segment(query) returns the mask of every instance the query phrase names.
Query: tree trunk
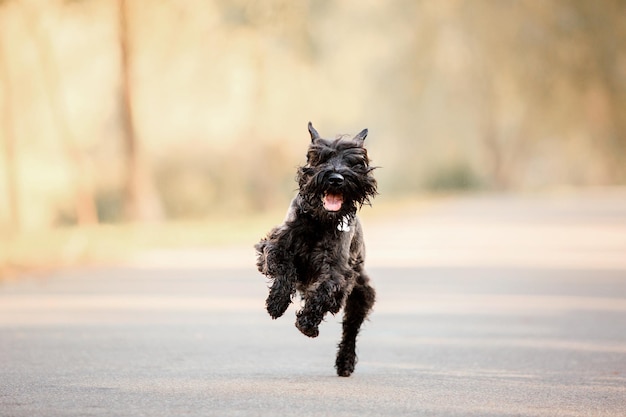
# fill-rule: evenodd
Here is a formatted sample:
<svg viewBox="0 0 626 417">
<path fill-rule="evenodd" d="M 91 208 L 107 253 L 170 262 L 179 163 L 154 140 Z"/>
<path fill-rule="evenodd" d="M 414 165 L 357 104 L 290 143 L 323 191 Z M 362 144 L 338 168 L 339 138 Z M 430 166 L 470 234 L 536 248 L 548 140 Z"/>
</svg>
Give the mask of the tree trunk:
<svg viewBox="0 0 626 417">
<path fill-rule="evenodd" d="M 34 42 L 40 58 L 41 68 L 46 86 L 45 90 L 53 121 L 56 125 L 67 157 L 74 182 L 74 199 L 77 221 L 80 226 L 98 224 L 97 210 L 95 202 L 92 177 L 89 162 L 79 148 L 77 141 L 68 121 L 68 113 L 61 81 L 60 73 L 54 55 L 53 47 L 48 36 L 41 32 L 41 28 L 33 12 L 23 7 L 23 15 L 32 33 Z"/>
<path fill-rule="evenodd" d="M 18 196 L 18 182 L 17 159 L 15 151 L 15 142 L 13 126 L 12 101 L 12 88 L 8 66 L 6 65 L 4 49 L 2 42 L 4 38 L 0 35 L 0 84 L 2 88 L 4 98 L 2 106 L 4 112 L 2 120 L 2 135 L 4 146 L 5 168 L 5 174 L 7 185 L 9 217 L 8 231 L 12 234 L 19 233 L 21 225 Z"/>
<path fill-rule="evenodd" d="M 130 37 L 129 32 L 129 12 L 127 0 L 118 0 L 119 24 L 119 37 L 121 68 L 121 89 L 120 108 L 124 147 L 126 155 L 125 211 L 128 219 L 134 221 L 153 221 L 162 219 L 162 209 L 153 184 L 150 178 L 148 164 L 142 154 L 137 137 L 133 113 L 133 100 L 131 76 L 132 70 Z"/>
</svg>

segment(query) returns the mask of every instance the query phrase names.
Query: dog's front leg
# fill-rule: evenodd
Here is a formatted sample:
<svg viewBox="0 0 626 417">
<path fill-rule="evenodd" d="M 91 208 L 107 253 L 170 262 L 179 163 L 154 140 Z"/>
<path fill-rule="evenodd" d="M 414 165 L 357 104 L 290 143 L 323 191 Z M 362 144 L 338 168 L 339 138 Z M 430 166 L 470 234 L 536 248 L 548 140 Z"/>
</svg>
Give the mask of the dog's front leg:
<svg viewBox="0 0 626 417">
<path fill-rule="evenodd" d="M 327 264 L 322 268 L 322 272 L 315 283 L 308 288 L 304 294 L 305 304 L 302 310 L 297 313 L 296 327 L 305 335 L 311 337 L 317 337 L 319 333 L 318 327 L 327 312 L 335 314 L 339 311 L 344 303 L 346 295 L 346 287 L 347 283 L 346 276 L 348 272 L 344 269 Z"/>
<path fill-rule="evenodd" d="M 282 316 L 287 309 L 295 293 L 296 289 L 297 272 L 292 260 L 293 256 L 275 240 L 266 240 L 261 241 L 256 247 L 258 256 L 257 265 L 260 271 L 270 278 L 272 282 L 268 296 L 266 300 L 266 308 L 271 317 L 275 319 Z"/>
<path fill-rule="evenodd" d="M 274 319 L 281 317 L 285 312 L 289 306 L 296 290 L 295 284 L 295 280 L 291 278 L 293 274 L 287 272 L 273 277 L 273 282 L 270 288 L 269 294 L 266 300 L 266 308 L 271 317 Z"/>
</svg>

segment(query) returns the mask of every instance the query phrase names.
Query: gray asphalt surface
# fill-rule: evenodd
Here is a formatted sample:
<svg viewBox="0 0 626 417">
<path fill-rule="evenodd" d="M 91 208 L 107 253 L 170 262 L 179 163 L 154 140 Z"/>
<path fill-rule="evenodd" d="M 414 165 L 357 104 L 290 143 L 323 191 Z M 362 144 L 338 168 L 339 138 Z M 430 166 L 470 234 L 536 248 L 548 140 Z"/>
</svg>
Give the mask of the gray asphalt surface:
<svg viewBox="0 0 626 417">
<path fill-rule="evenodd" d="M 371 272 L 379 300 L 358 341 L 359 364 L 351 378 L 337 378 L 333 368 L 335 348 L 340 332 L 340 317 L 328 317 L 317 340 L 304 337 L 294 326 L 296 305 L 291 307 L 282 319 L 272 321 L 263 309 L 267 283 L 244 258 L 238 267 L 189 266 L 177 268 L 152 264 L 67 271 L 0 283 L 0 416 L 450 416 L 626 416 L 626 270 L 617 262 L 603 266 L 593 246 L 612 253 L 622 249 L 623 239 L 618 236 L 609 249 L 602 241 L 578 254 L 591 260 L 567 267 L 569 261 L 545 263 L 539 255 L 549 249 L 537 242 L 538 255 L 501 262 L 479 262 L 463 265 L 464 257 L 453 257 L 455 265 L 401 262 L 373 257 Z M 462 214 L 478 220 L 466 204 L 450 210 L 449 206 L 428 218 L 442 227 L 429 229 L 432 245 L 444 252 L 451 237 L 443 219 L 459 219 Z M 606 211 L 582 211 L 571 220 L 573 225 L 596 226 L 606 220 Z M 372 248 L 383 247 L 385 226 L 374 226 Z M 610 218 L 613 230 L 622 231 L 625 210 Z M 471 202 L 495 210 L 501 204 L 519 206 L 519 202 Z M 547 222 L 528 222 L 529 230 L 539 233 Z M 504 221 L 512 223 L 529 217 L 521 214 Z M 495 244 L 490 256 L 498 258 Z"/>
</svg>

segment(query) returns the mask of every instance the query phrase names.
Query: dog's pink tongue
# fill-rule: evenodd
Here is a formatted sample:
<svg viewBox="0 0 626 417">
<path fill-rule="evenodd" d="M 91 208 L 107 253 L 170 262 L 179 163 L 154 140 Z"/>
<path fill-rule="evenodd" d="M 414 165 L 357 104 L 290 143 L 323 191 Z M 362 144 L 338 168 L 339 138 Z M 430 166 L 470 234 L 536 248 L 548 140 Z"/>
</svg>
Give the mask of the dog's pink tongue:
<svg viewBox="0 0 626 417">
<path fill-rule="evenodd" d="M 335 194 L 327 193 L 323 199 L 323 205 L 326 210 L 331 211 L 339 211 L 341 208 L 343 202 L 343 198 L 341 194 Z"/>
</svg>

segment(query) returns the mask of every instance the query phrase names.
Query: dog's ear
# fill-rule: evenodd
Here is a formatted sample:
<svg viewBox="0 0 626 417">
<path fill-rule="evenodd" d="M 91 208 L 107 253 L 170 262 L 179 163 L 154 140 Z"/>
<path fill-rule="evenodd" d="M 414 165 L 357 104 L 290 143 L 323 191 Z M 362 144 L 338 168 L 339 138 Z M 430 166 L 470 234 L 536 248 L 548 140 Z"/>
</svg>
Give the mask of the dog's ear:
<svg viewBox="0 0 626 417">
<path fill-rule="evenodd" d="M 312 142 L 320 138 L 320 136 L 319 134 L 313 126 L 311 122 L 309 120 L 308 126 L 308 130 L 310 134 Z"/>
<path fill-rule="evenodd" d="M 368 134 L 368 129 L 363 129 L 362 131 L 355 136 L 354 136 L 353 140 L 363 143 L 366 138 Z"/>
</svg>

